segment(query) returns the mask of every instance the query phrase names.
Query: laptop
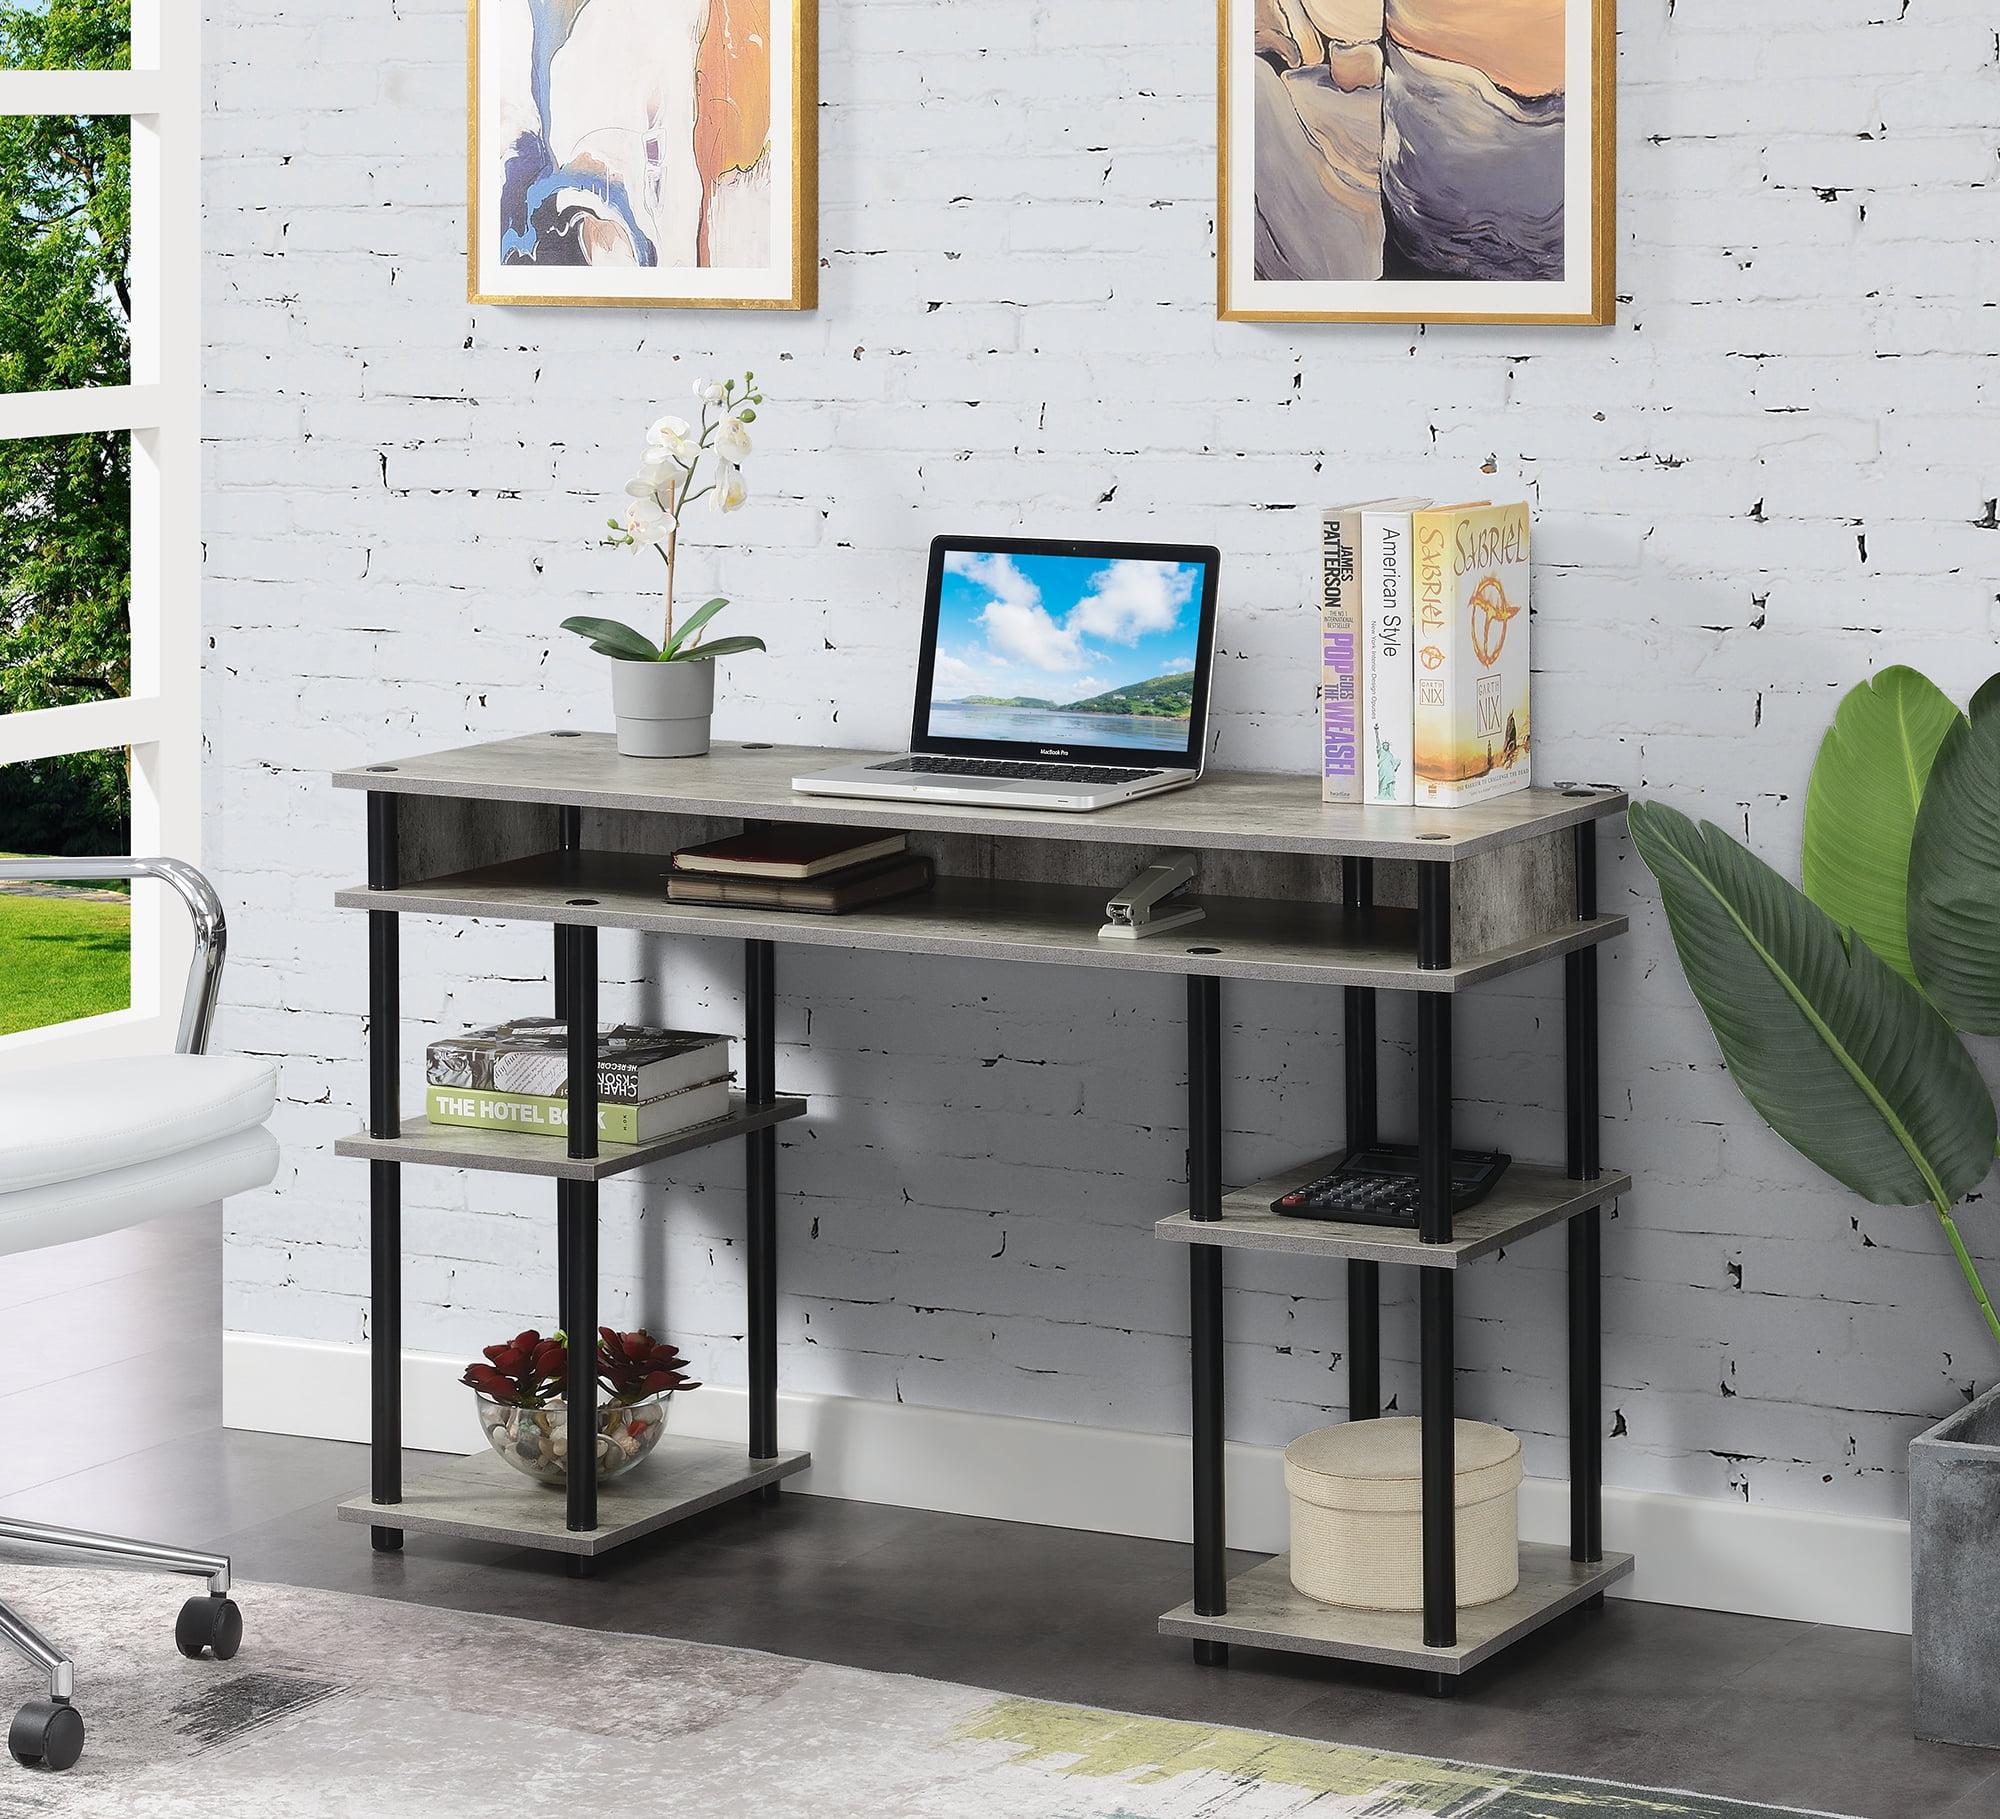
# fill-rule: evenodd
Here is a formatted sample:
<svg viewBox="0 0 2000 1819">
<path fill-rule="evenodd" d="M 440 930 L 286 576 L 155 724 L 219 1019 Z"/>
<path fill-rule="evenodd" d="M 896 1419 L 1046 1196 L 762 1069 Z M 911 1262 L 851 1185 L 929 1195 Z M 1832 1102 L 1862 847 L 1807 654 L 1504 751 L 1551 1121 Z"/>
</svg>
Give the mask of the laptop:
<svg viewBox="0 0 2000 1819">
<path fill-rule="evenodd" d="M 1219 563 L 1214 547 L 1000 538 L 940 537 L 931 546 L 910 749 L 898 757 L 797 776 L 793 789 L 810 794 L 1083 812 L 1196 782 L 1203 769 Z"/>
</svg>

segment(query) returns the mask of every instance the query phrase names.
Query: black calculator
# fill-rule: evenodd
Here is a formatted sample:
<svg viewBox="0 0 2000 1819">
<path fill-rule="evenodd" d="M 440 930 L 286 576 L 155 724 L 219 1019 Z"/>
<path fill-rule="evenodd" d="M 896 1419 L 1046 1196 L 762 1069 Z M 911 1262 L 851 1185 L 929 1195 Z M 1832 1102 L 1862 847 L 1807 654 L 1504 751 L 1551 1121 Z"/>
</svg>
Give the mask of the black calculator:
<svg viewBox="0 0 2000 1819">
<path fill-rule="evenodd" d="M 1330 1173 L 1291 1189 L 1270 1204 L 1273 1214 L 1340 1222 L 1415 1227 L 1419 1224 L 1415 1145 L 1379 1143 L 1347 1153 Z M 1492 1189 L 1512 1160 L 1508 1153 L 1453 1150 L 1451 1168 L 1451 1205 L 1455 1214 L 1479 1203 Z"/>
</svg>

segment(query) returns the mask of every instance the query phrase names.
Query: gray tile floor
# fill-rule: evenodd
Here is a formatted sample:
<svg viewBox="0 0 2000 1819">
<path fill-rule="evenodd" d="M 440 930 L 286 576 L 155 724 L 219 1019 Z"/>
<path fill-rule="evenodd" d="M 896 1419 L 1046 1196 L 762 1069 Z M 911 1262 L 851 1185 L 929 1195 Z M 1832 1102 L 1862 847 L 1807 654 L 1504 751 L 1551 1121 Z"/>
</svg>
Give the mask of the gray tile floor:
<svg viewBox="0 0 2000 1819">
<path fill-rule="evenodd" d="M 607 1557 L 594 1580 L 573 1581 L 545 1556 L 415 1537 L 401 1556 L 374 1556 L 361 1529 L 335 1524 L 332 1505 L 367 1479 L 360 1447 L 226 1431 L 219 1426 L 219 1222 L 211 1215 L 0 1262 L 0 1333 L 12 1388 L 0 1398 L 0 1510 L 229 1550 L 243 1581 L 277 1581 L 605 1629 L 656 1633 L 959 1681 L 1005 1691 L 1546 1770 L 1666 1785 L 1882 1819 L 1996 1819 L 2000 1814 L 2000 1755 L 1914 1742 L 1908 1734 L 1908 1639 L 1613 1600 L 1601 1614 L 1572 1616 L 1469 1679 L 1456 1699 L 1432 1700 L 1398 1676 L 1239 1650 L 1228 1670 L 1197 1669 L 1185 1645 L 1158 1637 L 1154 1619 L 1185 1596 L 1185 1548 L 788 1494 L 770 1505 L 738 1504 Z"/>
</svg>

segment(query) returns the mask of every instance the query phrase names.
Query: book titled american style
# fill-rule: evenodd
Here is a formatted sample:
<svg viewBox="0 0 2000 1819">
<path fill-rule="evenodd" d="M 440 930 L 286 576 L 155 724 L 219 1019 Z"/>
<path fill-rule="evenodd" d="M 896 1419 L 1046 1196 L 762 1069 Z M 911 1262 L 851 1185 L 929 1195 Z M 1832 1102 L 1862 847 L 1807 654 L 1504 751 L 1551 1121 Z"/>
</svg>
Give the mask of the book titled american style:
<svg viewBox="0 0 2000 1819">
<path fill-rule="evenodd" d="M 1414 736 L 1417 805 L 1456 807 L 1487 800 L 1529 786 L 1531 743 L 1529 630 L 1530 522 L 1526 504 L 1442 508 L 1417 512 L 1412 519 L 1415 649 Z"/>
</svg>

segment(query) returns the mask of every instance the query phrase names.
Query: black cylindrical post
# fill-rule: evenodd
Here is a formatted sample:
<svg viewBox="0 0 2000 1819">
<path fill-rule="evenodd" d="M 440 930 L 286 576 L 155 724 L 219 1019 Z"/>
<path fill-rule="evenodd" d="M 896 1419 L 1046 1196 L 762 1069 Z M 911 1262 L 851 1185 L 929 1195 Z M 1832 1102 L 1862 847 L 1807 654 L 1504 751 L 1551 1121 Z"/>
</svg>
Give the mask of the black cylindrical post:
<svg viewBox="0 0 2000 1819">
<path fill-rule="evenodd" d="M 1372 988 L 1343 987 L 1344 1036 L 1345 1136 L 1350 1151 L 1364 1149 L 1377 1141 L 1379 1108 L 1377 1065 L 1377 999 Z M 1351 1420 L 1375 1419 L 1380 1415 L 1380 1361 L 1379 1266 L 1374 1262 L 1350 1260 L 1347 1267 L 1349 1410 Z M 1343 905 L 1348 911 L 1364 918 L 1373 907 L 1373 861 L 1365 858 L 1342 858 Z"/>
<path fill-rule="evenodd" d="M 1201 1615 L 1220 1615 L 1226 1610 L 1224 1451 L 1224 1358 L 1221 1251 L 1215 1246 L 1197 1243 L 1189 1246 L 1194 1608 Z M 1188 980 L 1188 1168 L 1191 1217 L 1206 1224 L 1221 1217 L 1221 1024 L 1219 979 L 1191 975 Z M 1226 1665 L 1227 1644 L 1199 1638 L 1193 1644 L 1194 1659 L 1206 1665 Z"/>
<path fill-rule="evenodd" d="M 1377 1419 L 1381 1412 L 1379 1265 L 1375 1262 L 1350 1259 L 1347 1265 L 1349 1417 L 1356 1421 Z"/>
<path fill-rule="evenodd" d="M 746 1330 L 750 1457 L 767 1460 L 777 1454 L 777 1312 L 776 1127 L 766 1127 L 746 1135 Z M 775 1098 L 775 983 L 774 944 L 763 939 L 745 942 L 745 1092 L 750 1106 L 769 1105 Z"/>
<path fill-rule="evenodd" d="M 598 1273 L 597 1250 L 598 1189 L 594 1182 L 574 1181 L 558 1183 L 559 1242 L 568 1255 L 569 1297 L 561 1312 L 568 1348 L 565 1393 L 567 1452 L 565 1479 L 567 1530 L 583 1533 L 597 1528 L 596 1435 L 598 1312 Z"/>
<path fill-rule="evenodd" d="M 1450 1242 L 1452 1232 L 1451 1193 L 1451 1154 L 1453 1138 L 1452 1020 L 1450 995 L 1440 992 L 1420 992 L 1417 1004 L 1417 1189 L 1420 1239 L 1428 1243 Z M 1448 967 L 1452 957 L 1451 868 L 1447 862 L 1428 861 L 1418 865 L 1418 966 L 1426 971 Z"/>
<path fill-rule="evenodd" d="M 1453 1647 L 1456 1642 L 1455 1476 L 1455 1367 L 1453 1321 L 1453 1276 L 1447 1269 L 1422 1268 L 1420 1278 L 1423 1641 L 1426 1647 Z"/>
<path fill-rule="evenodd" d="M 1569 1419 L 1572 1559 L 1592 1563 L 1602 1559 L 1602 1458 L 1601 1211 L 1594 1207 L 1569 1221 L 1568 1236 Z M 1567 1172 L 1576 1179 L 1594 1179 L 1601 1174 L 1600 1148 L 1598 971 L 1595 947 L 1565 957 L 1565 1028 Z M 1575 830 L 1576 903 L 1579 921 L 1597 915 L 1595 822 L 1585 822 Z"/>
<path fill-rule="evenodd" d="M 378 1504 L 396 1505 L 401 1499 L 401 1237 L 400 1164 L 386 1160 L 370 1160 L 370 1257 L 371 1499 Z M 399 918 L 395 912 L 371 910 L 368 915 L 369 957 L 369 1132 L 376 1139 L 397 1138 L 401 1129 L 399 1070 Z M 370 889 L 393 890 L 399 885 L 396 798 L 375 790 L 367 796 L 367 864 Z M 394 1552 L 402 1546 L 402 1529 L 371 1525 L 371 1543 L 377 1552 Z"/>
<path fill-rule="evenodd" d="M 564 924 L 568 947 L 567 974 L 568 995 L 563 1014 L 567 1029 L 567 1153 L 573 1159 L 591 1159 L 598 1155 L 597 931 L 592 925 Z"/>
<path fill-rule="evenodd" d="M 1375 1143 L 1378 1133 L 1377 1038 L 1377 994 L 1369 988 L 1343 987 L 1346 1138 L 1350 1148 L 1360 1149 Z M 1342 859 L 1343 897 L 1345 909 L 1363 916 L 1373 908 L 1373 861 L 1351 858 Z"/>
<path fill-rule="evenodd" d="M 564 924 L 557 924 L 553 931 L 554 1011 L 557 1017 L 564 1017 L 568 991 L 568 942 Z M 560 851 L 575 852 L 580 844 L 580 809 L 563 806 L 558 808 L 558 842 Z"/>
</svg>

